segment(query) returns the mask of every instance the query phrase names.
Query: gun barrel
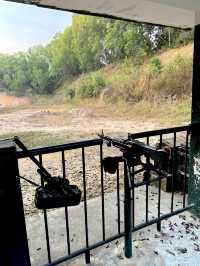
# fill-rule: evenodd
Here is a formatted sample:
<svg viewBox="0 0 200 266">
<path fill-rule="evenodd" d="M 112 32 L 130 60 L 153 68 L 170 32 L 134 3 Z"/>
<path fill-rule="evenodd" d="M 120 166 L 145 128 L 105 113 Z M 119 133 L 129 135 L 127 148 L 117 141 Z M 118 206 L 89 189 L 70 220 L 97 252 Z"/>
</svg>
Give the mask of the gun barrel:
<svg viewBox="0 0 200 266">
<path fill-rule="evenodd" d="M 52 177 L 51 176 L 50 174 L 42 165 L 31 153 L 21 141 L 18 137 L 15 136 L 13 140 L 14 140 L 14 141 L 18 146 L 18 147 L 22 149 L 29 158 L 37 165 L 39 169 L 38 173 L 48 180 L 48 179 Z"/>
<path fill-rule="evenodd" d="M 125 150 L 130 149 L 129 145 L 123 140 L 121 139 L 113 138 L 106 136 L 102 136 L 100 135 L 101 138 L 109 145 L 113 145 L 113 146 L 118 148 L 122 151 Z"/>
</svg>

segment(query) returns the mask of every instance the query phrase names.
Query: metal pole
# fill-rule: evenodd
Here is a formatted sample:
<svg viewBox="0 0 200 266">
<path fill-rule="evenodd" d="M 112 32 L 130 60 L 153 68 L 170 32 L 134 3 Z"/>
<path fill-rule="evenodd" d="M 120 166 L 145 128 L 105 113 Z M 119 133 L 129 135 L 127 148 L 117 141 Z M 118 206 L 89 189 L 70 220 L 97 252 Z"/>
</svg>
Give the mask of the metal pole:
<svg viewBox="0 0 200 266">
<path fill-rule="evenodd" d="M 126 161 L 124 163 L 124 204 L 124 214 L 125 232 L 125 254 L 126 258 L 131 258 L 132 256 L 132 212 L 131 195 L 130 182 L 128 168 L 129 167 Z"/>
<path fill-rule="evenodd" d="M 12 141 L 6 140 L 8 141 L 0 141 L 0 208 L 1 212 L 0 227 L 0 265 L 4 266 L 31 266 L 30 260 L 26 230 L 24 213 L 23 206 L 22 196 L 21 192 L 20 181 L 17 177 L 19 175 L 18 170 L 18 165 L 16 157 L 16 150 L 15 145 Z"/>
<path fill-rule="evenodd" d="M 196 25 L 194 33 L 194 45 L 193 68 L 193 72 L 192 95 L 192 127 L 190 147 L 190 172 L 189 181 L 188 196 L 188 200 L 189 204 L 194 203 L 195 205 L 193 212 L 200 216 L 200 196 L 199 198 L 200 192 L 200 167 L 199 169 L 200 163 L 200 128 L 198 124 L 200 123 L 200 74 L 199 76 L 200 70 L 200 25 Z"/>
</svg>

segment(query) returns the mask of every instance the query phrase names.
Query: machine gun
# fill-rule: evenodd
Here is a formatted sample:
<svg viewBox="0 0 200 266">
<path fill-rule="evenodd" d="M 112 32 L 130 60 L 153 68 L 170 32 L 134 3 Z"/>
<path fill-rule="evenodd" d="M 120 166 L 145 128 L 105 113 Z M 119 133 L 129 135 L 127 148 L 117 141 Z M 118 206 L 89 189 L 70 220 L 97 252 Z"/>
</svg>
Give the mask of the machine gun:
<svg viewBox="0 0 200 266">
<path fill-rule="evenodd" d="M 137 140 L 132 140 L 116 138 L 112 138 L 101 133 L 99 136 L 108 146 L 113 146 L 119 149 L 123 154 L 123 156 L 115 157 L 109 157 L 105 158 L 103 162 L 105 171 L 113 175 L 117 171 L 118 163 L 124 159 L 127 161 L 129 167 L 134 166 L 141 165 L 143 168 L 136 173 L 144 171 L 144 179 L 147 181 L 150 177 L 150 171 L 153 170 L 160 174 L 160 173 L 165 171 L 166 160 L 168 160 L 168 154 L 165 150 L 161 149 L 157 149 L 149 145 L 144 144 L 144 143 Z M 146 162 L 142 162 L 142 156 L 146 157 Z M 154 163 L 154 165 L 149 161 L 152 160 Z"/>
<path fill-rule="evenodd" d="M 59 176 L 52 176 L 43 166 L 32 154 L 21 141 L 18 137 L 14 137 L 14 141 L 18 146 L 18 147 L 22 149 L 26 156 L 27 156 L 37 165 L 38 169 L 37 171 L 40 175 L 44 181 L 44 185 L 40 186 L 29 180 L 25 178 L 24 179 L 30 183 L 37 186 L 35 194 L 35 204 L 38 209 L 47 209 L 79 205 L 81 198 L 81 192 L 79 188 L 75 185 L 70 185 L 69 180 L 63 178 Z"/>
</svg>

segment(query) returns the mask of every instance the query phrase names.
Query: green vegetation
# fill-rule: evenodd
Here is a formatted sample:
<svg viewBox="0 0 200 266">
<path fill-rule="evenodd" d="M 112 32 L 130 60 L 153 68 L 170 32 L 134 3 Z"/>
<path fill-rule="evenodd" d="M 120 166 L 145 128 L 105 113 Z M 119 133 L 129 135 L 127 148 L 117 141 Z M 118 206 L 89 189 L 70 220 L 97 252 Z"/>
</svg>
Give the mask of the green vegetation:
<svg viewBox="0 0 200 266">
<path fill-rule="evenodd" d="M 149 69 L 148 67 L 149 73 L 152 77 L 159 75 L 161 72 L 162 67 L 160 59 L 156 57 L 154 57 L 150 60 L 149 65 Z"/>
<path fill-rule="evenodd" d="M 138 72 L 140 67 L 146 59 L 155 55 L 155 53 L 168 47 L 176 47 L 187 43 L 192 40 L 192 32 L 186 32 L 179 30 L 120 21 L 104 18 L 100 18 L 88 16 L 74 15 L 72 25 L 66 29 L 63 33 L 56 34 L 52 41 L 47 45 L 32 48 L 26 52 L 13 55 L 8 55 L 0 54 L 0 87 L 2 87 L 9 93 L 18 95 L 47 94 L 52 94 L 64 82 L 65 84 L 67 97 L 71 99 L 75 97 L 84 98 L 93 97 L 97 97 L 100 93 L 104 86 L 112 86 L 117 91 L 113 97 L 114 101 L 118 95 L 126 101 L 137 101 L 141 98 L 141 94 L 138 88 L 137 79 Z M 123 67 L 125 71 L 122 74 L 117 71 L 113 76 L 101 77 L 100 74 L 94 73 L 84 76 L 83 74 L 96 71 L 111 64 L 115 64 L 120 62 L 120 67 Z M 153 80 L 167 71 L 162 69 L 162 65 L 158 58 L 155 57 L 149 62 L 148 73 L 149 80 Z M 80 74 L 82 81 L 80 87 L 74 87 L 69 81 L 78 77 Z M 122 88 L 120 84 L 125 85 L 125 90 L 122 94 Z M 168 72 L 173 73 L 173 69 L 168 69 Z M 127 72 L 131 71 L 132 78 Z M 66 79 L 69 86 L 66 86 Z M 155 87 L 159 85 L 155 82 Z"/>
<path fill-rule="evenodd" d="M 180 97 L 186 94 L 190 95 L 191 91 L 192 69 L 192 57 L 177 55 L 177 57 L 171 62 L 164 67 L 163 70 L 160 75 L 156 79 L 152 81 L 152 89 L 156 91 L 156 93 L 165 95 L 166 96 L 172 96 L 177 95 L 175 96 Z"/>
<path fill-rule="evenodd" d="M 69 99 L 73 99 L 75 97 L 82 98 L 80 99 L 89 98 L 95 98 L 99 95 L 101 91 L 105 86 L 105 82 L 103 77 L 98 73 L 90 73 L 86 75 L 85 75 L 81 78 L 81 82 L 76 84 L 72 83 L 72 85 L 66 87 L 66 95 Z"/>
<path fill-rule="evenodd" d="M 99 97 L 102 101 L 114 103 L 122 101 L 135 104 L 141 101 L 150 101 L 151 103 L 155 101 L 172 103 L 172 102 L 191 95 L 192 65 L 192 53 L 185 55 L 183 46 L 183 52 L 178 53 L 169 60 L 170 55 L 169 51 L 173 54 L 173 49 L 165 52 L 169 53 L 168 60 L 162 60 L 162 58 L 165 53 L 151 57 L 142 65 L 135 65 L 132 59 L 126 59 L 118 63 L 112 64 L 109 65 L 96 71 L 83 74 L 77 79 L 69 83 L 64 84 L 62 88 L 66 93 L 67 99 L 87 99 Z M 188 48 L 192 51 L 191 45 L 185 47 L 186 51 Z"/>
<path fill-rule="evenodd" d="M 22 139 L 25 144 L 28 145 L 29 148 L 42 147 L 53 145 L 57 145 L 62 143 L 66 143 L 72 141 L 71 137 L 64 133 L 53 134 L 49 132 L 44 132 L 40 131 L 42 132 L 31 132 L 17 133 L 17 136 L 21 139 Z M 11 134 L 0 135 L 0 139 L 12 138 L 14 136 Z"/>
</svg>

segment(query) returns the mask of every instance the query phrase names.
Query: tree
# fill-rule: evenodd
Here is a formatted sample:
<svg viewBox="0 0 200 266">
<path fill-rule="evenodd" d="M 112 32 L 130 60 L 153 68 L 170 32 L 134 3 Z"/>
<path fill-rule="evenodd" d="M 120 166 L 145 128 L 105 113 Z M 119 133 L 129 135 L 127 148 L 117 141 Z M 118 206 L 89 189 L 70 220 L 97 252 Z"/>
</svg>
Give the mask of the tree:
<svg viewBox="0 0 200 266">
<path fill-rule="evenodd" d="M 49 86 L 50 68 L 50 63 L 48 58 L 45 53 L 45 49 L 42 48 L 44 47 L 35 47 L 37 48 L 30 49 L 29 52 L 29 70 L 30 84 L 32 88 L 34 93 L 42 94 L 44 93 L 48 93 L 49 91 Z"/>
<path fill-rule="evenodd" d="M 81 72 L 85 72 L 100 68 L 105 64 L 104 59 L 104 40 L 105 26 L 104 19 L 87 16 L 74 15 L 73 19 L 72 28 L 72 49 L 80 65 Z"/>
<path fill-rule="evenodd" d="M 156 26 L 152 26 L 144 24 L 139 24 L 117 20 L 88 16 L 74 15 L 72 21 L 72 25 L 66 28 L 63 33 L 57 33 L 51 41 L 45 47 L 41 46 L 33 47 L 27 52 L 10 55 L 0 55 L 0 84 L 10 93 L 14 93 L 22 95 L 29 91 L 40 94 L 47 93 L 52 93 L 64 79 L 73 77 L 85 72 L 93 71 L 100 68 L 105 65 L 130 57 L 134 64 L 141 64 L 146 56 L 151 55 L 161 49 L 168 47 L 175 47 L 187 43 L 192 40 L 193 36 L 191 31 L 187 32 L 180 30 L 167 27 Z"/>
</svg>

